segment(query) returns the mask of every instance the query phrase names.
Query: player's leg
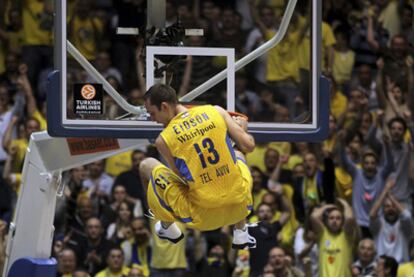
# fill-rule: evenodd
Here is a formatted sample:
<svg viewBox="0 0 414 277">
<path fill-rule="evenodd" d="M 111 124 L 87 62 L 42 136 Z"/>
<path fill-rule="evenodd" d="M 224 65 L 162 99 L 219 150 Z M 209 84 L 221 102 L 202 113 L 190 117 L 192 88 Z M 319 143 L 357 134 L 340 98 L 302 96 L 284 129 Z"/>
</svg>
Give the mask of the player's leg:
<svg viewBox="0 0 414 277">
<path fill-rule="evenodd" d="M 238 249 L 244 249 L 245 247 L 254 248 L 256 247 L 256 239 L 248 234 L 248 227 L 246 219 L 243 219 L 235 224 L 234 223 L 233 238 L 232 247 Z M 236 149 L 235 153 L 243 176 L 246 180 L 248 187 L 247 193 L 251 193 L 252 181 L 250 172 L 247 166 L 245 157 L 243 153 L 237 150 Z M 247 204 L 252 205 L 251 201 L 247 200 Z M 251 196 L 246 196 L 247 199 L 251 199 Z"/>
<path fill-rule="evenodd" d="M 156 219 L 161 219 L 155 225 L 155 230 L 158 236 L 163 239 L 166 239 L 174 243 L 176 243 L 181 240 L 184 236 L 183 234 L 176 224 L 174 224 L 174 216 L 167 209 L 165 202 L 162 198 L 162 193 L 158 190 L 160 189 L 158 185 L 153 184 L 158 178 L 158 174 L 156 169 L 163 165 L 161 162 L 153 158 L 145 158 L 140 164 L 139 168 L 141 181 L 147 194 L 148 204 L 153 213 Z"/>
<path fill-rule="evenodd" d="M 142 160 L 139 166 L 139 170 L 142 186 L 143 184 L 144 190 L 147 194 L 148 185 L 154 169 L 158 166 L 162 164 L 161 162 L 154 158 L 149 157 Z"/>
</svg>

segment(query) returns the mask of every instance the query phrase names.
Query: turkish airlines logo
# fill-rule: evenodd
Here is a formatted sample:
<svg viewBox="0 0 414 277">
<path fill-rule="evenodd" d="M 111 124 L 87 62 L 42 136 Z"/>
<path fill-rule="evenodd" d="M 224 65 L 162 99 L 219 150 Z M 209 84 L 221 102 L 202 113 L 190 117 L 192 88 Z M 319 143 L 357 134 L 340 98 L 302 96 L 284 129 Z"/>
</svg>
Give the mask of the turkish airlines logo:
<svg viewBox="0 0 414 277">
<path fill-rule="evenodd" d="M 94 98 L 96 94 L 96 90 L 95 90 L 94 86 L 93 86 L 89 84 L 85 84 L 81 89 L 81 93 L 82 97 L 86 100 L 90 100 Z"/>
</svg>

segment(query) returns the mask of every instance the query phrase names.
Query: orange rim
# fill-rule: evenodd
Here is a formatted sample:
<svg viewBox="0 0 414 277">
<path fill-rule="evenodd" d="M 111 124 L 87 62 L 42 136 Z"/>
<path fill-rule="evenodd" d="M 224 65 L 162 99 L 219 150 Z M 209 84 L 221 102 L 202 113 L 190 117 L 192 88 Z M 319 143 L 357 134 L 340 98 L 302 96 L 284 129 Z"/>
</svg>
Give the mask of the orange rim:
<svg viewBox="0 0 414 277">
<path fill-rule="evenodd" d="M 228 111 L 228 112 L 232 117 L 236 117 L 236 116 L 244 118 L 247 122 L 249 118 L 244 114 L 241 113 Z"/>
<path fill-rule="evenodd" d="M 229 113 L 231 117 L 243 117 L 247 122 L 249 118 L 244 114 L 241 113 L 228 111 L 228 113 Z M 187 108 L 191 109 L 192 108 L 197 106 L 198 105 L 190 104 L 185 104 L 184 106 Z"/>
</svg>

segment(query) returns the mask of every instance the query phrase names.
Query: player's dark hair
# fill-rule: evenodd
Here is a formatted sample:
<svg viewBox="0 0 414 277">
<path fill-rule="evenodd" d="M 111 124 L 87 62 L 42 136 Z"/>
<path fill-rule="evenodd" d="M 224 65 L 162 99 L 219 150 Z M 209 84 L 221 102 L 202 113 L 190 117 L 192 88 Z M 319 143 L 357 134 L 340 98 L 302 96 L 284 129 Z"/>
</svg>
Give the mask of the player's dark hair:
<svg viewBox="0 0 414 277">
<path fill-rule="evenodd" d="M 147 154 L 143 151 L 138 149 L 136 149 L 131 153 L 131 157 L 132 157 L 136 154 L 141 154 L 141 153 L 145 155 Z"/>
<path fill-rule="evenodd" d="M 178 102 L 176 91 L 171 87 L 167 85 L 161 84 L 155 84 L 146 92 L 144 96 L 144 100 L 149 100 L 151 104 L 155 106 L 159 109 L 161 108 L 161 103 L 165 102 L 171 104 L 177 104 Z"/>
</svg>

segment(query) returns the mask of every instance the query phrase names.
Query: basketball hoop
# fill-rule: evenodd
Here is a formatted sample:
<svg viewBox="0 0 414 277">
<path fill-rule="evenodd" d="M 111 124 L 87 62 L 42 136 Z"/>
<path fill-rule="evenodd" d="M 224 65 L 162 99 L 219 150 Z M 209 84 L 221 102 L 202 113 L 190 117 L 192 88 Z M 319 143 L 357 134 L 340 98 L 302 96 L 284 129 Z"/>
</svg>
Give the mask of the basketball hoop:
<svg viewBox="0 0 414 277">
<path fill-rule="evenodd" d="M 227 111 L 232 118 L 237 117 L 241 117 L 247 121 L 249 120 L 248 116 L 244 114 L 237 112 Z M 189 109 L 199 106 L 200 105 L 190 104 L 184 104 L 182 105 Z"/>
</svg>

